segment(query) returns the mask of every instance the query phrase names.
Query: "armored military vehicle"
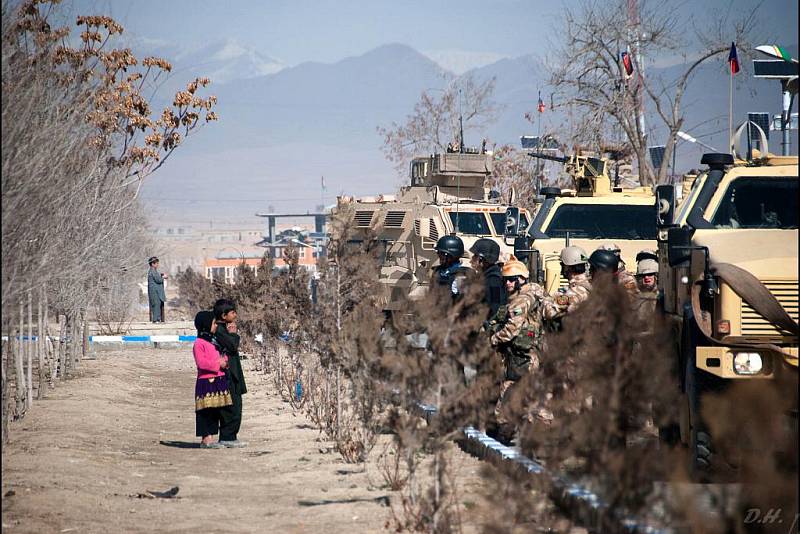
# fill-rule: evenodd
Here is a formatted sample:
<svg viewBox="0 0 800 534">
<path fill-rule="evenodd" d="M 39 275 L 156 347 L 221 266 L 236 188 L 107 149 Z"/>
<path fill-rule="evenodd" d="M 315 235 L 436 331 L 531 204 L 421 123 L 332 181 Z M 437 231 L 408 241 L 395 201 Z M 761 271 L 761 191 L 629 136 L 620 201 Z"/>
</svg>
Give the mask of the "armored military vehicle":
<svg viewBox="0 0 800 534">
<path fill-rule="evenodd" d="M 456 235 L 463 240 L 467 251 L 478 238 L 495 239 L 501 247 L 501 258 L 513 252 L 513 247 L 504 243 L 503 239 L 508 205 L 497 192 L 489 189 L 486 182 L 492 171 L 492 154 L 478 149 L 467 148 L 413 159 L 410 166 L 410 185 L 402 187 L 397 195 L 383 195 L 359 198 L 339 197 L 336 210 L 347 209 L 352 215 L 351 241 L 374 240 L 381 248 L 380 281 L 384 286 L 383 305 L 385 311 L 397 310 L 406 298 L 419 299 L 425 295 L 430 281 L 431 269 L 438 261 L 434 247 L 440 237 L 449 234 Z M 527 227 L 530 221 L 527 211 L 522 209 L 519 214 L 521 227 Z"/>
<path fill-rule="evenodd" d="M 574 189 L 543 187 L 540 192 L 544 199 L 527 231 L 523 232 L 513 227 L 508 227 L 507 238 L 515 237 L 515 256 L 526 259 L 533 277 L 551 294 L 567 282 L 561 275 L 559 256 L 563 246 L 570 245 L 581 247 L 589 254 L 605 242 L 613 242 L 620 247 L 622 260 L 635 268 L 635 255 L 643 249 L 656 247 L 656 235 L 654 197 L 650 187 L 625 188 L 612 185 L 607 172 L 608 160 L 604 158 L 576 155 L 560 157 L 531 152 L 530 156 L 562 162 L 565 171 L 573 180 Z M 509 220 L 514 220 L 514 208 L 509 213 Z"/>
<path fill-rule="evenodd" d="M 690 469 L 701 478 L 713 470 L 715 454 L 720 450 L 704 418 L 714 414 L 701 413 L 701 406 L 710 393 L 723 391 L 736 381 L 788 378 L 794 398 L 794 425 L 796 430 L 798 351 L 798 157 L 756 157 L 749 161 L 735 160 L 731 154 L 705 154 L 700 162 L 709 168 L 696 178 L 686 199 L 677 207 L 672 186 L 659 186 L 656 190 L 658 211 L 659 287 L 665 313 L 676 333 L 675 365 L 677 386 L 682 394 L 679 421 L 661 428 L 662 438 L 677 441 L 678 436 L 690 449 Z M 776 409 L 763 417 L 784 417 Z M 748 425 L 742 424 L 738 430 L 745 432 Z"/>
</svg>

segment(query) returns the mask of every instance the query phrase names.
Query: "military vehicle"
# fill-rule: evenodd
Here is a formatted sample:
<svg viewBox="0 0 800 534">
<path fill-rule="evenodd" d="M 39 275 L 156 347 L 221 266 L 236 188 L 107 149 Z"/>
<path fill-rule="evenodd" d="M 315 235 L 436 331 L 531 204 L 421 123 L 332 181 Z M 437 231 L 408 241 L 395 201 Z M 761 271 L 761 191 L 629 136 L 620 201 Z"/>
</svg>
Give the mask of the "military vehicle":
<svg viewBox="0 0 800 534">
<path fill-rule="evenodd" d="M 711 474 L 720 443 L 715 444 L 700 409 L 709 393 L 723 391 L 736 381 L 790 378 L 796 396 L 798 354 L 798 157 L 757 157 L 749 161 L 735 160 L 731 154 L 704 154 L 701 162 L 709 168 L 696 178 L 687 197 L 677 207 L 674 188 L 668 185 L 656 187 L 659 264 L 659 290 L 664 312 L 676 334 L 676 349 L 673 355 L 676 383 L 681 392 L 680 414 L 672 414 L 678 421 L 661 426 L 660 435 L 670 441 L 680 440 L 689 447 L 690 470 L 701 479 Z M 779 413 L 767 413 L 764 417 L 780 417 Z"/>
<path fill-rule="evenodd" d="M 438 262 L 435 246 L 440 237 L 449 234 L 456 235 L 462 239 L 467 251 L 478 238 L 495 239 L 501 247 L 501 259 L 514 251 L 503 239 L 508 204 L 501 200 L 499 193 L 486 187 L 486 182 L 492 171 L 493 157 L 491 152 L 463 147 L 455 151 L 414 158 L 410 166 L 410 185 L 402 187 L 397 195 L 383 195 L 357 198 L 339 197 L 336 210 L 352 212 L 352 241 L 374 240 L 381 248 L 380 280 L 385 290 L 382 300 L 384 311 L 398 310 L 406 299 L 418 300 L 426 294 L 430 282 L 431 270 Z M 519 209 L 519 223 L 524 229 L 530 222 L 528 211 Z"/>
<path fill-rule="evenodd" d="M 569 245 L 582 247 L 588 255 L 605 242 L 613 242 L 620 247 L 622 260 L 628 265 L 635 268 L 635 257 L 639 250 L 656 247 L 655 209 L 653 191 L 648 187 L 623 188 L 612 184 L 607 172 L 608 160 L 604 158 L 576 155 L 561 157 L 530 152 L 530 156 L 564 163 L 564 171 L 573 179 L 574 189 L 561 189 L 553 187 L 543 187 L 540 192 L 544 199 L 526 233 L 510 225 L 505 236 L 514 239 L 516 256 L 527 261 L 533 279 L 544 285 L 546 290 L 552 294 L 567 282 L 561 275 L 559 256 L 563 247 Z M 515 208 L 510 208 L 509 220 L 514 220 Z"/>
</svg>

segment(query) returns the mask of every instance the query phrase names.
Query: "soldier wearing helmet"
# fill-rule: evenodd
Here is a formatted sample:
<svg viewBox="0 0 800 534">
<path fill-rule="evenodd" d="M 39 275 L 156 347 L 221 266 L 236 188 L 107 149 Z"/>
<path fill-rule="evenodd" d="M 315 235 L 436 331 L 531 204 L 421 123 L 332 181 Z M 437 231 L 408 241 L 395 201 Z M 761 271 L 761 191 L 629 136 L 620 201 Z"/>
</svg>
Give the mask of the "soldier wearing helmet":
<svg viewBox="0 0 800 534">
<path fill-rule="evenodd" d="M 502 274 L 508 294 L 508 304 L 503 318 L 501 317 L 497 328 L 490 338 L 491 345 L 497 349 L 503 357 L 505 368 L 505 375 L 495 412 L 498 426 L 498 439 L 508 441 L 513 437 L 514 427 L 503 414 L 502 408 L 504 400 L 508 398 L 515 383 L 532 369 L 537 369 L 539 365 L 539 351 L 541 346 L 542 326 L 542 302 L 545 296 L 543 288 L 538 284 L 528 282 L 529 272 L 525 264 L 513 257 L 503 265 Z"/>
<path fill-rule="evenodd" d="M 507 295 L 500 267 L 497 263 L 500 252 L 500 245 L 492 239 L 483 238 L 476 241 L 469 250 L 472 255 L 471 266 L 476 272 L 483 274 L 485 285 L 485 293 L 483 301 L 489 308 L 488 318 L 494 317 L 499 308 L 507 303 Z"/>
<path fill-rule="evenodd" d="M 638 288 L 635 277 L 626 270 L 625 262 L 621 259 L 619 246 L 610 242 L 606 242 L 597 249 L 592 255 L 599 252 L 608 253 L 612 253 L 617 259 L 617 263 L 616 268 L 612 271 L 618 284 L 622 286 L 632 299 L 638 294 Z M 605 268 L 599 268 L 599 270 L 608 270 Z M 591 258 L 590 265 L 591 267 Z"/>
<path fill-rule="evenodd" d="M 464 253 L 464 245 L 462 240 L 457 236 L 451 235 L 447 235 L 440 238 L 437 243 L 435 249 L 437 252 L 439 264 L 433 268 L 433 281 L 432 286 L 449 292 L 454 301 L 462 295 L 464 286 L 464 281 L 469 270 L 469 268 L 461 264 L 460 260 Z"/>
<path fill-rule="evenodd" d="M 652 293 L 657 291 L 657 277 L 659 266 L 656 253 L 649 250 L 643 250 L 637 254 L 637 269 L 636 276 L 639 292 L 648 292 Z"/>
<path fill-rule="evenodd" d="M 562 275 L 568 280 L 567 288 L 560 288 L 557 295 L 545 298 L 544 309 L 544 317 L 548 320 L 555 320 L 574 310 L 576 306 L 587 299 L 591 288 L 591 284 L 586 273 L 586 265 L 587 259 L 585 251 L 581 247 L 572 246 L 563 248 L 560 255 Z"/>
<path fill-rule="evenodd" d="M 636 255 L 637 267 L 636 278 L 639 290 L 639 294 L 634 302 L 634 308 L 641 320 L 646 324 L 651 323 L 656 309 L 657 298 L 658 294 L 657 281 L 657 277 L 659 265 L 657 259 L 657 255 L 654 251 L 648 250 L 643 250 Z"/>
</svg>

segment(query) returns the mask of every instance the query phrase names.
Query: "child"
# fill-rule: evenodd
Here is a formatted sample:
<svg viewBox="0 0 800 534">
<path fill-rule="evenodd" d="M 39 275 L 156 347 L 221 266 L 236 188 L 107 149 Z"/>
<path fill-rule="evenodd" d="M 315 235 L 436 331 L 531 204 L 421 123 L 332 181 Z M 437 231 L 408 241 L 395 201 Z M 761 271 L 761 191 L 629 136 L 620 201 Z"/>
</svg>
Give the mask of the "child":
<svg viewBox="0 0 800 534">
<path fill-rule="evenodd" d="M 219 353 L 213 343 L 213 336 L 217 329 L 217 325 L 212 312 L 208 311 L 200 311 L 196 316 L 194 321 L 197 332 L 197 338 L 193 347 L 193 352 L 198 371 L 195 390 L 196 424 L 196 435 L 201 437 L 201 448 L 224 448 L 217 442 L 213 442 L 212 436 L 217 434 L 220 426 L 221 408 L 233 404 L 227 378 L 224 370 L 228 364 L 228 359 Z"/>
<path fill-rule="evenodd" d="M 214 306 L 214 315 L 218 324 L 214 338 L 220 348 L 221 352 L 229 358 L 228 362 L 227 375 L 231 389 L 232 404 L 222 409 L 219 441 L 223 446 L 231 448 L 245 447 L 246 443 L 238 439 L 242 416 L 242 397 L 247 391 L 239 353 L 240 337 L 237 332 L 236 323 L 238 316 L 234 302 L 228 299 L 219 299 Z"/>
</svg>

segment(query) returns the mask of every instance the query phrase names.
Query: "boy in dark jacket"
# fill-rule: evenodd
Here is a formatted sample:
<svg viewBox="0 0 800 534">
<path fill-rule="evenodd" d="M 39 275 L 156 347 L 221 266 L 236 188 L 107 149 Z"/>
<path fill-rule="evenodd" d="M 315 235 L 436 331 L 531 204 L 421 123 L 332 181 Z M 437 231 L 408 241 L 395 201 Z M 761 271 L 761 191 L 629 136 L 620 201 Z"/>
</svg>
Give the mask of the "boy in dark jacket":
<svg viewBox="0 0 800 534">
<path fill-rule="evenodd" d="M 242 413 L 242 397 L 247 391 L 239 353 L 240 337 L 237 332 L 236 323 L 237 315 L 235 303 L 228 299 L 218 299 L 214 306 L 214 313 L 218 326 L 214 338 L 222 353 L 228 356 L 228 365 L 226 373 L 231 393 L 233 404 L 221 409 L 221 419 L 219 439 L 220 444 L 228 448 L 243 447 L 247 444 L 240 441 L 237 436 L 241 425 Z"/>
</svg>

